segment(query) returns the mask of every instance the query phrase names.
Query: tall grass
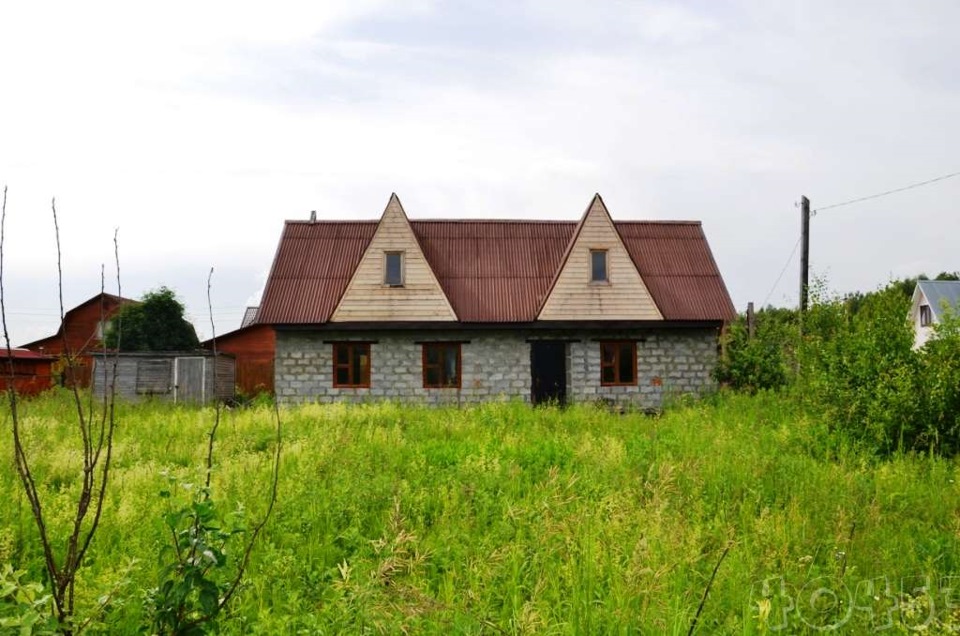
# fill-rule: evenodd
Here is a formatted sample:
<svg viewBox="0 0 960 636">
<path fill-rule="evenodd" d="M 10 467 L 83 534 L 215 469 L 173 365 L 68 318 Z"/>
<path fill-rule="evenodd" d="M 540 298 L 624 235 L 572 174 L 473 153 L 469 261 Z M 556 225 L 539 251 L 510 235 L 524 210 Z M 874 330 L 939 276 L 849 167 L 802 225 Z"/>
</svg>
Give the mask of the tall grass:
<svg viewBox="0 0 960 636">
<path fill-rule="evenodd" d="M 585 405 L 558 411 L 502 402 L 464 410 L 419 408 L 394 404 L 306 406 L 286 411 L 279 502 L 250 563 L 248 580 L 220 627 L 233 633 L 506 633 L 511 634 L 686 633 L 721 551 L 732 542 L 698 622 L 699 633 L 804 632 L 817 625 L 841 624 L 854 632 L 875 628 L 890 614 L 898 624 L 908 620 L 906 608 L 933 606 L 938 620 L 949 618 L 940 582 L 960 567 L 957 467 L 953 460 L 901 454 L 882 462 L 830 436 L 825 425 L 773 394 L 731 395 L 672 409 L 662 416 L 615 415 Z M 111 496 L 86 569 L 78 606 L 90 609 L 102 595 L 114 592 L 103 630 L 134 633 L 143 619 L 140 592 L 156 584 L 158 552 L 165 541 L 162 513 L 170 503 L 158 496 L 171 473 L 183 484 L 202 483 L 205 442 L 213 411 L 160 405 L 120 406 Z M 220 430 L 213 489 L 220 504 L 246 507 L 254 517 L 266 503 L 274 432 L 269 409 L 228 411 Z M 70 522 L 57 512 L 79 480 L 67 401 L 56 395 L 24 404 L 24 429 L 53 526 Z M 40 581 L 42 567 L 34 530 L 8 459 L 0 467 L 0 559 Z M 11 457 L 10 439 L 1 437 L 0 454 Z M 930 579 L 929 598 L 913 588 Z M 910 596 L 899 596 L 901 580 L 909 585 Z M 190 498 L 181 488 L 173 502 Z M 834 591 L 845 604 L 830 604 Z"/>
</svg>

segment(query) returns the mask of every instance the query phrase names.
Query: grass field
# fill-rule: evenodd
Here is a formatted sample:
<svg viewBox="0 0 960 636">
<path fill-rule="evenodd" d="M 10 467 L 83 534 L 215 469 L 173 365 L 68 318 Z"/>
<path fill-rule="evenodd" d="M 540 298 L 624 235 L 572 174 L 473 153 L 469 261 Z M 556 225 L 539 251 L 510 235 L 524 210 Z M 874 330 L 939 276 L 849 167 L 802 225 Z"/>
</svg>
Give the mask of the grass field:
<svg viewBox="0 0 960 636">
<path fill-rule="evenodd" d="M 520 404 L 496 404 L 465 410 L 431 410 L 387 404 L 360 406 L 306 406 L 282 411 L 284 441 L 277 507 L 254 551 L 245 584 L 218 626 L 225 633 L 445 633 L 570 634 L 687 633 L 715 567 L 728 546 L 699 618 L 698 633 L 803 633 L 834 625 L 844 633 L 896 632 L 920 625 L 934 632 L 957 623 L 950 577 L 960 573 L 960 492 L 954 460 L 912 456 L 877 460 L 832 438 L 823 423 L 777 395 L 728 396 L 672 409 L 660 417 L 612 414 L 589 407 L 534 410 Z M 143 619 L 143 592 L 156 584 L 160 550 L 168 541 L 163 511 L 190 497 L 189 487 L 178 487 L 171 500 L 159 497 L 170 473 L 187 485 L 201 482 L 212 411 L 152 405 L 120 408 L 113 475 L 103 522 L 78 587 L 81 614 L 114 589 L 103 629 L 115 633 L 136 632 Z M 225 412 L 217 446 L 213 496 L 224 511 L 243 505 L 252 519 L 263 511 L 269 487 L 274 432 L 271 408 Z M 61 396 L 25 403 L 22 422 L 54 535 L 66 531 L 79 458 L 70 401 Z M 11 563 L 33 581 L 44 580 L 35 529 L 14 474 L 8 413 L 0 442 L 0 563 Z"/>
</svg>

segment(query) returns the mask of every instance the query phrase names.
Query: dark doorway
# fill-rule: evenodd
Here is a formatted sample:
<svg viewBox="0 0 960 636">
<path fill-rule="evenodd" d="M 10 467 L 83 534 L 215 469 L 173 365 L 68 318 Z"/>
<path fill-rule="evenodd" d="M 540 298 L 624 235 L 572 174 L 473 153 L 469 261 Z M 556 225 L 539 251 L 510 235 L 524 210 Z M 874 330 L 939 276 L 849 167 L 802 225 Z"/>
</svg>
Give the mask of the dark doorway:
<svg viewBox="0 0 960 636">
<path fill-rule="evenodd" d="M 535 341 L 531 343 L 531 372 L 532 376 L 531 399 L 534 405 L 550 402 L 564 405 L 566 397 L 566 343 L 555 341 Z"/>
</svg>

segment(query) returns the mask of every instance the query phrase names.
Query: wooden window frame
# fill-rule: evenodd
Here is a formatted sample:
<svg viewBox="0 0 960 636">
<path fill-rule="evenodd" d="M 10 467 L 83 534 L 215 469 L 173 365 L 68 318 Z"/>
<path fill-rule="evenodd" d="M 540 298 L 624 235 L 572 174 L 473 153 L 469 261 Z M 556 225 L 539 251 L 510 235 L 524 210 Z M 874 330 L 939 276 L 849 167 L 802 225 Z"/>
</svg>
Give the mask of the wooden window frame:
<svg viewBox="0 0 960 636">
<path fill-rule="evenodd" d="M 609 259 L 609 250 L 604 248 L 590 248 L 589 253 L 590 284 L 595 285 L 610 285 Z M 594 278 L 594 255 L 599 253 L 604 255 L 604 272 L 605 278 L 601 279 Z"/>
<path fill-rule="evenodd" d="M 637 344 L 635 340 L 627 341 L 623 340 L 600 341 L 600 380 L 601 386 L 638 386 L 637 357 Z M 625 346 L 630 346 L 630 353 L 632 360 L 633 377 L 631 381 L 623 382 L 620 377 L 620 364 L 622 351 Z M 605 347 L 616 347 L 612 363 L 606 363 L 604 359 L 604 351 Z M 604 369 L 612 367 L 614 372 L 614 382 L 604 381 Z"/>
<path fill-rule="evenodd" d="M 401 250 L 388 250 L 384 252 L 383 271 L 383 285 L 386 287 L 405 287 L 405 253 Z M 389 257 L 394 255 L 400 258 L 400 283 L 392 283 L 388 281 L 388 263 Z"/>
<path fill-rule="evenodd" d="M 932 308 L 928 305 L 920 305 L 919 309 L 920 327 L 927 327 L 931 325 L 933 321 L 932 318 Z"/>
<path fill-rule="evenodd" d="M 421 342 L 422 352 L 422 384 L 424 389 L 462 389 L 462 342 Z M 441 353 L 440 362 L 436 364 L 429 364 L 427 352 L 431 348 L 440 348 L 441 352 L 444 352 L 451 346 L 456 346 L 456 384 L 443 384 L 443 378 L 445 366 L 443 357 L 443 353 Z M 428 384 L 428 370 L 432 368 L 437 368 L 439 372 L 440 384 Z"/>
<path fill-rule="evenodd" d="M 342 389 L 365 389 L 371 387 L 371 377 L 372 359 L 370 342 L 362 342 L 345 341 L 332 343 L 332 366 L 333 370 L 332 381 L 333 388 Z M 366 348 L 367 368 L 361 368 L 359 373 L 360 377 L 356 379 L 353 367 L 354 348 Z M 349 383 L 342 383 L 338 382 L 338 373 L 339 369 L 347 369 Z M 347 363 L 338 363 L 339 358 L 338 353 L 341 347 L 347 349 Z"/>
</svg>

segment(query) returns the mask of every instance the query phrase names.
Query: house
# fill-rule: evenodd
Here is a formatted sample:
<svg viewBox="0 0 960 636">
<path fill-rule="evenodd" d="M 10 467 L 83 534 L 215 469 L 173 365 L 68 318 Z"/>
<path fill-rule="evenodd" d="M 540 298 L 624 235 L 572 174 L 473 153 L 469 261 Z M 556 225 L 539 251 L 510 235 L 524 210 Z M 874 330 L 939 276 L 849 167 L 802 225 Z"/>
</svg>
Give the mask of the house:
<svg viewBox="0 0 960 636">
<path fill-rule="evenodd" d="M 613 221 L 599 194 L 593 198 L 580 221 L 409 220 L 397 196 L 392 195 L 379 221 L 287 221 L 254 323 L 275 328 L 275 389 L 281 402 L 390 399 L 437 404 L 512 398 L 531 402 L 604 401 L 656 409 L 667 395 L 704 392 L 712 387 L 719 330 L 736 314 L 699 222 Z"/>
<path fill-rule="evenodd" d="M 112 386 L 115 397 L 133 402 L 149 399 L 177 403 L 195 403 L 206 404 L 218 400 L 231 400 L 234 396 L 235 370 L 233 357 L 227 354 L 215 354 L 204 352 L 163 352 L 103 353 L 90 354 L 94 363 L 92 377 L 93 395 L 102 398 L 105 391 L 109 394 Z"/>
<path fill-rule="evenodd" d="M 960 281 L 919 280 L 914 291 L 909 315 L 909 319 L 914 328 L 915 336 L 915 348 L 921 348 L 933 334 L 934 326 L 942 321 L 944 314 L 948 311 L 956 312 L 960 306 Z"/>
<path fill-rule="evenodd" d="M 254 324 L 257 307 L 247 307 L 240 328 L 200 343 L 203 349 L 213 352 L 215 344 L 216 351 L 230 354 L 235 358 L 236 388 L 242 395 L 253 396 L 259 393 L 274 393 L 274 379 L 275 335 L 273 326 L 265 324 Z"/>
<path fill-rule="evenodd" d="M 5 347 L 0 350 L 0 390 L 5 391 L 12 385 L 17 394 L 25 396 L 35 396 L 52 386 L 52 374 L 51 369 L 55 358 L 21 348 L 14 348 L 7 351 Z"/>
<path fill-rule="evenodd" d="M 107 293 L 100 293 L 66 312 L 57 333 L 51 336 L 25 344 L 23 348 L 43 355 L 62 358 L 59 364 L 58 382 L 63 385 L 68 381 L 69 366 L 67 362 L 72 356 L 75 373 L 80 387 L 88 387 L 90 383 L 91 360 L 89 353 L 103 348 L 102 339 L 111 319 L 124 304 L 138 302 Z"/>
</svg>

